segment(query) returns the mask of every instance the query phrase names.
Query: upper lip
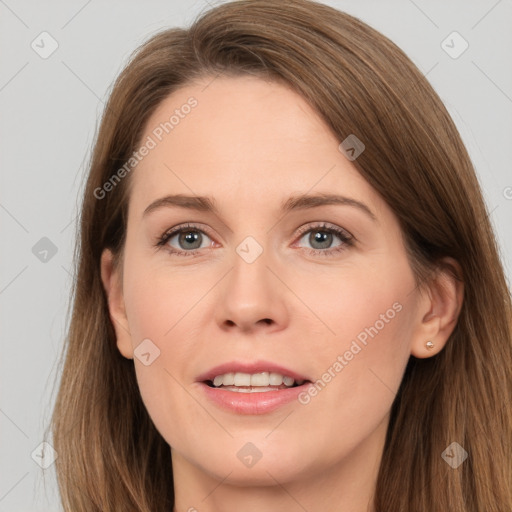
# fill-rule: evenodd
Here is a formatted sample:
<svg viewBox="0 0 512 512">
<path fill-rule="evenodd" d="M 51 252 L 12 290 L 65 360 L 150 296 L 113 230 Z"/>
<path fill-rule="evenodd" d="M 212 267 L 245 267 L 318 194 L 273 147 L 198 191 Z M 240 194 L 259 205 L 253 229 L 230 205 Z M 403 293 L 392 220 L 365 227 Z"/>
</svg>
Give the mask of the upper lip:
<svg viewBox="0 0 512 512">
<path fill-rule="evenodd" d="M 201 382 L 212 381 L 216 376 L 223 375 L 227 373 L 238 373 L 236 372 L 251 374 L 266 372 L 274 372 L 286 376 L 292 377 L 296 381 L 304 380 L 305 381 L 309 380 L 307 376 L 302 375 L 292 370 L 278 364 L 266 361 L 240 362 L 242 361 L 231 361 L 216 366 L 198 376 L 197 381 Z"/>
</svg>

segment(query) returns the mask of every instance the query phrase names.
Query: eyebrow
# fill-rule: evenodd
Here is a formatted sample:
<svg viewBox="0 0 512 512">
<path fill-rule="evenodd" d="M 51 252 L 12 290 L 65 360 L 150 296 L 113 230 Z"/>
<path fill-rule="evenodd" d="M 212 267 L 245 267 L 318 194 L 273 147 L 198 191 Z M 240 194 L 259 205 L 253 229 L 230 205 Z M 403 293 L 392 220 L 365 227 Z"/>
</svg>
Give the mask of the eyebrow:
<svg viewBox="0 0 512 512">
<path fill-rule="evenodd" d="M 351 198 L 334 194 L 316 194 L 312 195 L 303 195 L 291 196 L 281 204 L 281 210 L 283 214 L 293 211 L 306 209 L 330 205 L 341 205 L 354 207 L 363 212 L 374 221 L 378 220 L 375 215 L 366 204 Z M 143 213 L 143 217 L 154 211 L 163 207 L 177 207 L 186 209 L 212 213 L 216 215 L 220 216 L 219 212 L 212 198 L 205 196 L 195 196 L 180 194 L 164 196 L 156 200 L 146 207 Z"/>
</svg>

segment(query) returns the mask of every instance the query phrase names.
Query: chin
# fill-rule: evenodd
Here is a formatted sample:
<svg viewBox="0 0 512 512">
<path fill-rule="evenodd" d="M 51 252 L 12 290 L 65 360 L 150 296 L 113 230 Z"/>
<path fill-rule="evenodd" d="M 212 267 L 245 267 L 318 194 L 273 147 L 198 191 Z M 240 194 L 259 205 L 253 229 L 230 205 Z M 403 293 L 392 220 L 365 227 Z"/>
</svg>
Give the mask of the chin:
<svg viewBox="0 0 512 512">
<path fill-rule="evenodd" d="M 221 448 L 215 449 L 211 447 L 201 451 L 195 465 L 200 467 L 213 478 L 235 486 L 257 486 L 274 485 L 278 482 L 282 484 L 291 481 L 307 477 L 312 471 L 312 465 L 306 463 L 307 458 L 298 445 L 273 444 L 267 441 L 266 446 L 262 446 L 263 443 L 236 440 L 230 439 L 230 443 Z M 243 439 L 249 439 L 245 435 Z"/>
</svg>

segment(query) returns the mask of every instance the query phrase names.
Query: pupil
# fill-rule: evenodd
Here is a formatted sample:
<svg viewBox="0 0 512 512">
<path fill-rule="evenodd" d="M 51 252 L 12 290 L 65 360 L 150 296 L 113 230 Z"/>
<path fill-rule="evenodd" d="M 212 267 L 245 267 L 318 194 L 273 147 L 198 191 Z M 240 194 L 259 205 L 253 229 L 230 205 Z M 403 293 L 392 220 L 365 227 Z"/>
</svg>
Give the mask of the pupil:
<svg viewBox="0 0 512 512">
<path fill-rule="evenodd" d="M 318 242 L 323 246 L 319 248 L 328 248 L 331 242 L 332 234 L 327 232 L 317 231 L 316 233 L 312 231 L 312 234 L 315 233 L 314 238 L 314 242 L 316 243 Z"/>
<path fill-rule="evenodd" d="M 189 248 L 193 248 L 193 249 L 198 248 L 200 247 L 199 233 L 191 231 L 187 232 L 182 234 L 182 240 L 179 241 L 185 241 L 188 245 L 189 243 Z M 190 247 L 190 243 L 198 242 L 196 241 L 199 240 L 199 245 L 196 247 Z"/>
</svg>

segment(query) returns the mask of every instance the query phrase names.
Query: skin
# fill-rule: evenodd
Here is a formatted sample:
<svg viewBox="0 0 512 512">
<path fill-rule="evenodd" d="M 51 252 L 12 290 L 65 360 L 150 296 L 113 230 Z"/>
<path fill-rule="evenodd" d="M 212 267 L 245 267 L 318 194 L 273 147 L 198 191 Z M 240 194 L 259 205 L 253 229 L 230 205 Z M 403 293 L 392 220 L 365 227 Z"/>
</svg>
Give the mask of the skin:
<svg viewBox="0 0 512 512">
<path fill-rule="evenodd" d="M 430 357 L 441 351 L 455 325 L 462 301 L 462 285 L 442 269 L 425 290 L 416 287 L 399 225 L 393 212 L 338 148 L 340 142 L 305 101 L 288 87 L 253 77 L 209 77 L 174 92 L 161 103 L 148 122 L 142 141 L 192 95 L 199 103 L 133 170 L 123 268 L 113 268 L 111 251 L 104 250 L 101 263 L 102 277 L 121 355 L 134 361 L 141 396 L 154 423 L 171 448 L 177 511 L 230 512 L 322 510 L 352 512 L 366 512 L 374 489 L 391 408 L 409 357 Z M 402 308 L 306 406 L 296 400 L 266 415 L 243 415 L 221 409 L 204 398 L 195 379 L 213 366 L 233 360 L 270 360 L 316 380 L 324 374 L 365 328 L 373 325 L 397 302 Z M 166 230 L 187 222 L 197 224 L 203 241 L 195 256 L 180 256 L 153 245 Z M 282 214 L 278 207 L 292 194 L 338 193 L 366 204 L 376 218 L 351 205 L 327 205 Z M 144 208 L 160 197 L 178 193 L 213 197 L 220 214 L 164 206 L 143 217 Z M 356 239 L 348 246 L 335 234 L 323 244 L 314 239 L 322 222 L 342 228 Z M 146 367 L 134 354 L 134 349 L 147 337 L 160 349 L 160 356 Z M 264 249 L 252 264 L 240 257 L 235 248 L 249 235 Z M 235 455 L 249 441 L 261 451 L 262 458 L 249 469 Z M 175 235 L 166 245 L 177 250 L 192 251 Z M 424 344 L 430 340 L 436 347 L 428 351 Z M 313 228 L 298 234 L 300 226 Z"/>
</svg>

